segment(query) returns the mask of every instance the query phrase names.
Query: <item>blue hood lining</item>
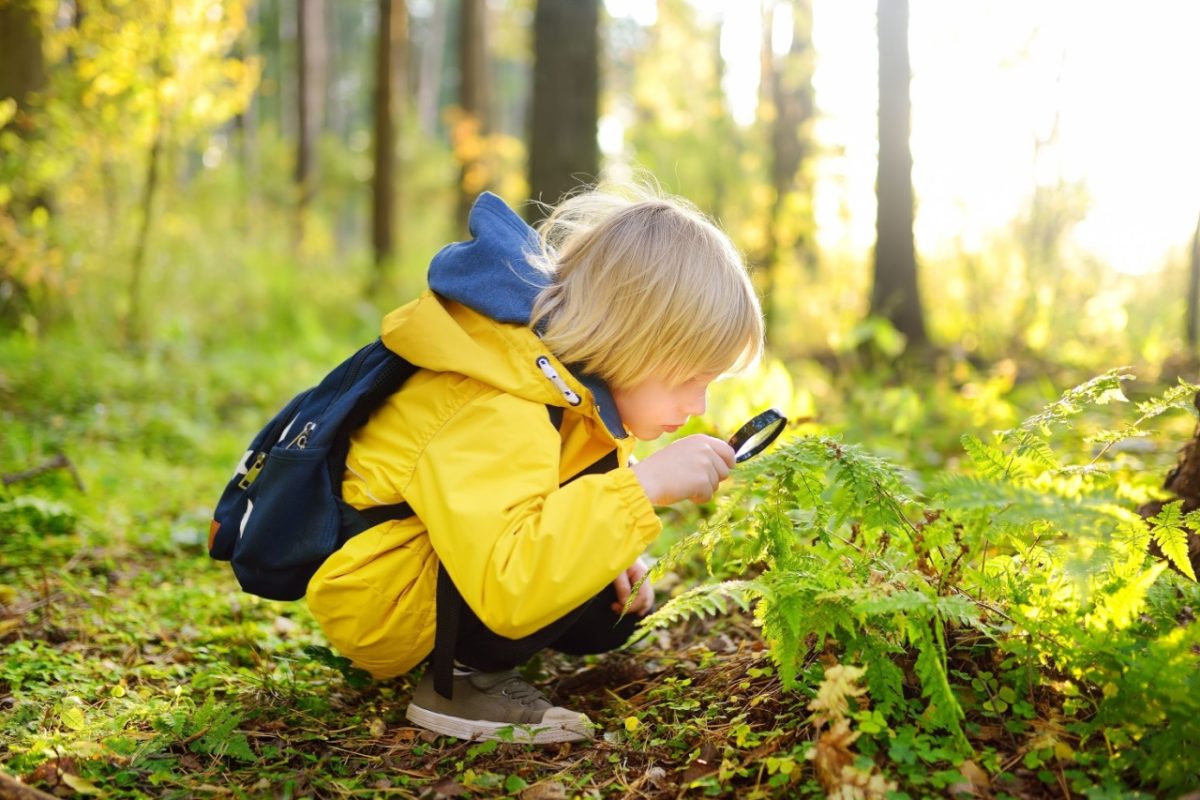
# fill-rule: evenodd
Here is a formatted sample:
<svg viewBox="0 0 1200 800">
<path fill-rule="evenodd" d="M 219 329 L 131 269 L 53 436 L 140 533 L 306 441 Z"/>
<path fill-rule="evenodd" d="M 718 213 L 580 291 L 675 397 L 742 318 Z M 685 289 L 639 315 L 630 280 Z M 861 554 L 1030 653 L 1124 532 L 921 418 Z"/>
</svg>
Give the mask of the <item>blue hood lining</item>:
<svg viewBox="0 0 1200 800">
<path fill-rule="evenodd" d="M 529 326 L 536 295 L 550 283 L 550 278 L 530 263 L 529 257 L 540 253 L 541 246 L 538 234 L 500 198 L 487 191 L 477 197 L 468 217 L 470 240 L 450 244 L 440 250 L 431 261 L 428 277 L 429 288 L 440 296 L 460 303 L 498 322 Z M 567 364 L 573 375 L 591 391 L 597 403 L 600 416 L 614 438 L 625 438 L 627 434 L 609 388 L 603 380 Z"/>
</svg>

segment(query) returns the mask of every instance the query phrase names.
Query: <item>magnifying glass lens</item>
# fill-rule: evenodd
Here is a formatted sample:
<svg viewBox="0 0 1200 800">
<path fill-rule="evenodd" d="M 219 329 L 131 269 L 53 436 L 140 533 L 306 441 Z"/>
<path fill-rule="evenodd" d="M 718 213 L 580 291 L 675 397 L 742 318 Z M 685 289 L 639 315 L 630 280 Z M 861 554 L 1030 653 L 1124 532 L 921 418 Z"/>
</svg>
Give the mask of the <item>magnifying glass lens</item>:
<svg viewBox="0 0 1200 800">
<path fill-rule="evenodd" d="M 781 434 L 787 423 L 787 419 L 776 409 L 769 409 L 756 416 L 740 428 L 728 442 L 735 452 L 735 463 L 741 463 L 763 451 Z"/>
</svg>

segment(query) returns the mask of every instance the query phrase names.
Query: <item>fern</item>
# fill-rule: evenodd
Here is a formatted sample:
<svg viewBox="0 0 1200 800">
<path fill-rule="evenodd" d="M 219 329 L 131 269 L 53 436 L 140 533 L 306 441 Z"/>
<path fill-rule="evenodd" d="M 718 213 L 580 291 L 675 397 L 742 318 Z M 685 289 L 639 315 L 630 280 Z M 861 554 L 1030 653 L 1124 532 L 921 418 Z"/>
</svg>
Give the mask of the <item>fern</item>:
<svg viewBox="0 0 1200 800">
<path fill-rule="evenodd" d="M 1075 387 L 1018 426 L 987 439 L 968 433 L 960 441 L 973 466 L 972 474 L 943 473 L 930 480 L 931 500 L 915 500 L 897 467 L 857 446 L 826 436 L 800 437 L 739 469 L 737 486 L 709 519 L 670 549 L 655 569 L 662 572 L 699 549 L 711 569 L 717 553 L 727 557 L 720 563 L 754 570 L 755 579 L 721 581 L 694 588 L 667 603 L 644 622 L 641 634 L 693 617 L 723 613 L 734 605 L 754 612 L 785 688 L 796 688 L 805 659 L 832 643 L 867 669 L 866 682 L 876 708 L 893 717 L 915 714 L 913 697 L 906 698 L 906 669 L 896 658 L 906 653 L 926 704 L 920 715 L 922 725 L 947 731 L 962 752 L 970 751 L 963 729 L 965 714 L 954 685 L 963 673 L 949 670 L 947 642 L 994 643 L 1032 665 L 1049 663 L 1087 682 L 1090 661 L 1109 644 L 1101 635 L 1142 619 L 1164 564 L 1146 565 L 1147 550 L 1153 540 L 1171 563 L 1190 576 L 1185 528 L 1200 525 L 1200 510 L 1184 517 L 1179 503 L 1169 505 L 1148 525 L 1128 506 L 1113 480 L 1123 465 L 1099 463 L 1106 450 L 1120 439 L 1142 434 L 1147 419 L 1183 406 L 1191 385 L 1175 386 L 1160 398 L 1138 405 L 1139 420 L 1093 434 L 1085 443 L 1100 448 L 1080 464 L 1059 453 L 1054 428 L 1067 426 L 1090 406 L 1125 400 L 1120 385 L 1132 377 L 1124 370 L 1114 370 Z"/>
<path fill-rule="evenodd" d="M 922 696 L 929 697 L 930 703 L 925 714 L 931 723 L 952 733 L 956 741 L 968 751 L 970 747 L 959 723 L 966 716 L 950 684 L 946 668 L 945 646 L 940 625 L 930 625 L 928 620 L 911 617 L 907 620 L 904 630 L 908 640 L 918 650 L 914 667 L 922 686 Z"/>
<path fill-rule="evenodd" d="M 1139 422 L 1145 422 L 1171 410 L 1180 409 L 1195 413 L 1196 409 L 1194 402 L 1195 395 L 1200 391 L 1200 386 L 1179 379 L 1178 385 L 1167 390 L 1162 396 L 1136 404 L 1136 409 L 1139 416 Z"/>
<path fill-rule="evenodd" d="M 1159 513 L 1151 519 L 1151 535 L 1171 564 L 1193 581 L 1196 581 L 1196 576 L 1189 559 L 1187 537 L 1187 532 L 1184 527 L 1184 517 L 1181 511 L 1182 501 L 1176 501 L 1164 505 Z M 1193 512 L 1187 516 L 1193 522 L 1200 517 L 1200 512 Z"/>
<path fill-rule="evenodd" d="M 1048 435 L 1052 425 L 1062 423 L 1071 417 L 1081 413 L 1086 406 L 1093 404 L 1104 404 L 1115 400 L 1124 401 L 1125 397 L 1121 391 L 1121 384 L 1125 381 L 1133 380 L 1133 376 L 1127 367 L 1114 369 L 1065 391 L 1058 400 L 1046 406 L 1043 411 L 1024 420 L 1019 427 L 1001 432 L 1001 438 L 1019 442 L 1023 433 L 1036 432 Z"/>
<path fill-rule="evenodd" d="M 1004 454 L 1000 449 L 987 444 L 972 434 L 965 434 L 960 438 L 964 449 L 970 457 L 979 475 L 986 479 L 1003 479 L 1011 477 L 1022 477 L 1024 473 L 1013 473 L 1014 461 L 1013 456 Z"/>
<path fill-rule="evenodd" d="M 632 641 L 640 640 L 652 631 L 669 626 L 690 618 L 727 613 L 730 600 L 742 610 L 749 610 L 753 602 L 764 595 L 767 590 L 765 585 L 755 580 L 730 580 L 717 583 L 698 585 L 673 598 L 643 619 Z"/>
</svg>

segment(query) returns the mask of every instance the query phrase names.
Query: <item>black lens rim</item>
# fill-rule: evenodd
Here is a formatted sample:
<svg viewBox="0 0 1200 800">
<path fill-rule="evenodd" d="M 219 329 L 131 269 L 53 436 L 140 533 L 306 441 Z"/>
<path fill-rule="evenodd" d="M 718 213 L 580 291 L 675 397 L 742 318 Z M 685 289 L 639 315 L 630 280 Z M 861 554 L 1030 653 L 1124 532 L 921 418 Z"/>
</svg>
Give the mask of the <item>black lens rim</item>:
<svg viewBox="0 0 1200 800">
<path fill-rule="evenodd" d="M 735 459 L 735 463 L 741 463 L 765 450 L 783 431 L 787 424 L 787 419 L 777 408 L 769 408 L 754 417 L 746 423 L 729 439 L 728 443 L 737 453 L 748 440 L 770 426 L 775 425 L 775 430 L 757 445 L 744 453 L 739 454 Z"/>
</svg>

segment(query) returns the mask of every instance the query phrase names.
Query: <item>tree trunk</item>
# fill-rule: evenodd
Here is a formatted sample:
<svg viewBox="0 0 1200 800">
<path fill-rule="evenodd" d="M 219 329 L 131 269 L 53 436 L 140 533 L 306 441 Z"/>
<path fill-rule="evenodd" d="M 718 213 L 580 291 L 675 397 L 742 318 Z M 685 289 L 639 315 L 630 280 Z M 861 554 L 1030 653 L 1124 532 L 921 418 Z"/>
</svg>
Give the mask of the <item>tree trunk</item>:
<svg viewBox="0 0 1200 800">
<path fill-rule="evenodd" d="M 467 216 L 477 194 L 490 184 L 484 157 L 484 145 L 489 129 L 487 78 L 488 77 L 486 24 L 487 0 L 461 0 L 459 39 L 460 73 L 459 102 L 462 116 L 457 122 L 453 138 L 460 165 L 459 196 L 457 216 L 460 230 L 465 231 L 467 227 Z"/>
<path fill-rule="evenodd" d="M 1187 302 L 1186 307 L 1187 312 L 1186 321 L 1186 337 L 1187 351 L 1189 358 L 1195 358 L 1197 354 L 1197 342 L 1200 337 L 1200 311 L 1197 306 L 1200 302 L 1200 219 L 1198 219 L 1193 239 L 1189 269 Z"/>
<path fill-rule="evenodd" d="M 233 123 L 240 170 L 242 209 L 237 223 L 244 235 L 253 230 L 258 213 L 258 185 L 259 163 L 258 138 L 259 120 L 259 91 L 250 95 L 244 109 L 234 117 Z M 257 37 L 254 33 L 258 27 L 260 10 L 258 3 L 250 3 L 246 10 L 248 20 L 247 25 L 235 47 L 235 55 L 241 59 L 248 59 L 258 54 Z"/>
<path fill-rule="evenodd" d="M 316 142 L 321 126 L 324 81 L 322 77 L 325 62 L 324 21 L 324 0 L 297 0 L 297 69 L 298 129 L 295 180 L 297 188 L 297 209 L 295 243 L 298 249 L 304 242 L 306 226 L 306 217 L 314 195 L 317 181 Z"/>
<path fill-rule="evenodd" d="M 444 54 L 446 49 L 447 19 L 447 2 L 439 2 L 433 4 L 428 30 L 424 37 L 418 67 L 416 95 L 416 105 L 417 117 L 421 131 L 428 136 L 432 136 L 437 128 L 439 93 L 442 75 Z"/>
<path fill-rule="evenodd" d="M 537 0 L 534 24 L 534 64 L 529 166 L 530 197 L 552 205 L 572 189 L 597 178 L 599 170 L 599 152 L 597 138 L 599 83 L 599 0 Z M 528 206 L 531 219 L 540 219 L 545 210 L 536 204 Z"/>
<path fill-rule="evenodd" d="M 141 218 L 132 256 L 128 300 L 128 311 L 125 321 L 124 330 L 126 344 L 137 350 L 142 346 L 145 334 L 142 307 L 142 297 L 145 267 L 151 231 L 153 226 L 155 202 L 160 181 L 161 164 L 166 133 L 166 111 L 162 94 L 162 87 L 168 70 L 167 63 L 166 41 L 169 37 L 171 21 L 170 5 L 164 14 L 154 59 L 153 83 L 154 89 L 154 122 L 153 137 L 146 158 L 146 171 L 141 202 Z"/>
<path fill-rule="evenodd" d="M 874 257 L 874 281 L 869 312 L 888 319 L 907 339 L 910 347 L 922 347 L 928 342 L 919 291 L 913 227 L 914 203 L 910 141 L 911 115 L 910 82 L 911 77 L 908 46 L 908 0 L 878 0 L 879 86 L 879 151 L 877 185 L 877 238 Z"/>
<path fill-rule="evenodd" d="M 0 3 L 0 99 L 11 98 L 17 102 L 17 115 L 12 128 L 18 136 L 27 137 L 32 130 L 33 120 L 28 111 L 31 96 L 45 87 L 46 77 L 41 19 L 33 0 L 9 0 Z"/>
<path fill-rule="evenodd" d="M 375 69 L 376 73 L 374 120 L 374 165 L 372 221 L 372 244 L 375 269 L 367 288 L 368 295 L 374 294 L 385 284 L 388 265 L 394 254 L 396 226 L 395 157 L 396 148 L 395 119 L 397 108 L 402 108 L 404 103 L 397 101 L 397 94 L 402 97 L 406 81 L 404 68 L 407 33 L 407 10 L 405 0 L 379 0 L 379 21 Z"/>
</svg>

